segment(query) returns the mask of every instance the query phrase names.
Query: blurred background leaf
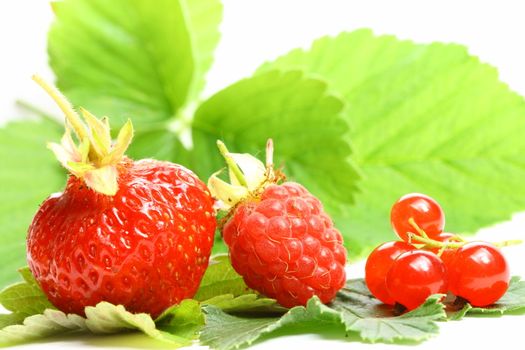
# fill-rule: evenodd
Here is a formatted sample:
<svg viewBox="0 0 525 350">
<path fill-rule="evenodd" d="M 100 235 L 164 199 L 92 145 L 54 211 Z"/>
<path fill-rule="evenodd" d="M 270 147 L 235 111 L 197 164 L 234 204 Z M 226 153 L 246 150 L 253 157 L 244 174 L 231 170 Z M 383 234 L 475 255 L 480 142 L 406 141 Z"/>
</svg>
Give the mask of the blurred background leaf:
<svg viewBox="0 0 525 350">
<path fill-rule="evenodd" d="M 353 160 L 364 175 L 356 201 L 348 215 L 337 217 L 337 223 L 348 238 L 346 243 L 353 255 L 365 252 L 381 242 L 394 239 L 389 221 L 390 207 L 399 196 L 412 192 L 422 192 L 434 197 L 443 207 L 446 214 L 446 231 L 470 234 L 482 227 L 511 218 L 510 214 L 525 209 L 525 104 L 523 99 L 498 80 L 497 70 L 471 55 L 462 46 L 436 43 L 425 45 L 400 40 L 392 36 L 375 36 L 369 29 L 316 40 L 308 51 L 296 50 L 260 67 L 259 74 L 275 69 L 290 70 L 302 70 L 310 76 L 326 80 L 331 88 L 341 95 L 349 107 L 345 116 L 351 125 L 350 138 L 354 149 Z"/>
<path fill-rule="evenodd" d="M 39 204 L 51 194 L 61 190 L 66 182 L 66 173 L 62 170 L 53 155 L 46 147 L 46 142 L 50 140 L 59 140 L 63 129 L 57 123 L 44 119 L 38 121 L 20 121 L 12 122 L 0 129 L 0 192 L 2 196 L 0 203 L 0 287 L 17 279 L 19 267 L 27 265 L 26 259 L 25 242 L 26 235 L 33 216 L 37 212 Z"/>
<path fill-rule="evenodd" d="M 252 78 L 244 79 L 222 90 L 201 105 L 196 112 L 193 126 L 194 160 L 190 165 L 197 173 L 206 175 L 225 167 L 224 161 L 217 151 L 216 140 L 222 139 L 232 152 L 237 152 L 254 154 L 264 162 L 266 140 L 271 137 L 274 141 L 275 153 L 274 161 L 277 166 L 281 165 L 288 178 L 306 184 L 311 191 L 317 194 L 332 211 L 336 212 L 350 203 L 356 190 L 357 173 L 349 161 L 351 150 L 349 142 L 345 138 L 349 128 L 341 116 L 345 106 L 340 99 L 328 93 L 326 84 L 322 81 L 304 77 L 301 71 L 287 72 L 272 71 Z"/>
<path fill-rule="evenodd" d="M 150 129 L 153 123 L 162 128 L 168 119 L 176 118 L 187 101 L 196 97 L 204 85 L 204 75 L 211 65 L 213 52 L 219 40 L 218 26 L 222 16 L 222 7 L 219 0 L 159 0 L 153 3 L 147 0 L 114 0 L 110 5 L 104 0 L 72 0 L 54 3 L 56 18 L 49 32 L 48 48 L 51 66 L 57 77 L 57 85 L 75 105 L 83 105 L 97 115 L 111 115 L 114 124 L 120 125 L 128 118 L 132 118 L 137 129 L 146 124 Z"/>
</svg>

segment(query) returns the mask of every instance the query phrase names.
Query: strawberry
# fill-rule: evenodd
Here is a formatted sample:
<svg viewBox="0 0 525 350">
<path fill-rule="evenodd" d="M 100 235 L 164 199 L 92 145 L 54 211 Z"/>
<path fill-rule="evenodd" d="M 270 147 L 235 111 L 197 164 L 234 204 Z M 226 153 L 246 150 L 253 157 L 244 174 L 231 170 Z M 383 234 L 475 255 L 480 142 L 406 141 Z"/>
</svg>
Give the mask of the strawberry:
<svg viewBox="0 0 525 350">
<path fill-rule="evenodd" d="M 227 183 L 219 178 L 217 173 L 211 177 L 208 184 L 211 192 L 218 200 L 223 209 L 228 210 L 221 229 L 224 241 L 228 245 L 230 258 L 234 269 L 241 275 L 248 286 L 267 296 L 274 298 L 283 306 L 288 307 L 299 305 L 305 305 L 310 298 L 316 294 L 324 304 L 330 302 L 347 281 L 344 268 L 347 254 L 340 232 L 335 228 L 331 219 L 324 211 L 321 202 L 298 183 L 290 182 L 280 183 L 284 175 L 273 170 L 272 160 L 273 146 L 270 139 L 267 146 L 267 162 L 266 167 L 258 160 L 250 155 L 229 153 L 223 143 L 218 140 L 218 146 L 228 165 L 231 183 Z"/>
<path fill-rule="evenodd" d="M 119 132 L 116 142 L 112 144 L 107 119 L 99 120 L 82 108 L 85 124 L 60 93 L 39 78 L 34 78 L 55 99 L 66 115 L 66 131 L 61 144 L 49 144 L 51 149 L 70 174 L 65 190 L 46 199 L 35 216 L 29 229 L 27 241 L 27 257 L 31 271 L 51 302 L 62 311 L 83 315 L 85 307 L 103 301 L 124 305 L 131 312 L 144 312 L 156 317 L 165 309 L 195 294 L 208 263 L 216 224 L 213 209 L 214 201 L 205 185 L 191 171 L 177 164 L 149 159 L 134 161 L 124 156 L 133 134 L 132 124 L 129 120 Z M 70 125 L 81 143 L 78 147 L 71 137 Z"/>
</svg>

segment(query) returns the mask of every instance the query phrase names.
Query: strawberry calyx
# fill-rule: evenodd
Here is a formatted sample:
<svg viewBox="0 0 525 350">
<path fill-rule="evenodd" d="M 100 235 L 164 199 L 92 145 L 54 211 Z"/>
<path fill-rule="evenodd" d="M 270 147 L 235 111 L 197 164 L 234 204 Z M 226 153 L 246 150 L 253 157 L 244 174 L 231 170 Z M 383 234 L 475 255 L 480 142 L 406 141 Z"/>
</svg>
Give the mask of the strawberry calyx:
<svg viewBox="0 0 525 350">
<path fill-rule="evenodd" d="M 228 211 L 235 207 L 236 205 L 249 199 L 254 200 L 258 200 L 261 194 L 268 185 L 278 183 L 284 179 L 284 175 L 279 171 L 274 169 L 273 160 L 273 140 L 269 139 L 266 146 L 266 165 L 254 156 L 244 153 L 230 153 L 222 141 L 217 140 L 217 146 L 227 165 L 230 183 L 223 180 L 218 176 L 225 170 L 223 169 L 216 172 L 208 179 L 208 187 L 213 197 L 219 201 L 217 207 L 222 210 Z"/>
<path fill-rule="evenodd" d="M 129 146 L 133 137 L 133 126 L 129 119 L 120 130 L 116 140 L 112 141 L 109 123 L 107 117 L 99 119 L 84 108 L 80 108 L 81 117 L 63 95 L 56 88 L 49 84 L 39 76 L 35 75 L 32 79 L 42 87 L 57 104 L 65 115 L 65 132 L 60 143 L 48 143 L 48 147 L 53 152 L 60 163 L 73 175 L 83 180 L 88 187 L 99 193 L 110 196 L 116 195 L 118 188 L 118 165 L 124 157 L 125 152 Z M 72 134 L 74 134 L 79 143 L 74 142 Z"/>
</svg>

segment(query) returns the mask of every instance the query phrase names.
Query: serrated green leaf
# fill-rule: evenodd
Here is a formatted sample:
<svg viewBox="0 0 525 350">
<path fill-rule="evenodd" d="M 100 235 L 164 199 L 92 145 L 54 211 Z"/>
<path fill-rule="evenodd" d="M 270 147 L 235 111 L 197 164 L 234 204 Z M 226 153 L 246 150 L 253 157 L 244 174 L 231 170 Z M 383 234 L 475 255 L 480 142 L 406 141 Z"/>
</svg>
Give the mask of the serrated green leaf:
<svg viewBox="0 0 525 350">
<path fill-rule="evenodd" d="M 20 324 L 22 323 L 26 316 L 18 313 L 13 313 L 9 314 L 0 314 L 0 329 L 13 325 Z"/>
<path fill-rule="evenodd" d="M 190 89 L 190 100 L 197 97 L 199 92 L 203 89 L 205 82 L 205 75 L 211 66 L 213 61 L 213 54 L 220 38 L 219 25 L 222 19 L 223 6 L 220 0 L 183 0 L 182 4 L 185 8 L 185 12 L 187 16 L 187 23 L 191 39 L 195 64 L 194 71 L 193 83 Z"/>
<path fill-rule="evenodd" d="M 156 321 L 157 328 L 163 331 L 182 337 L 190 339 L 196 338 L 198 332 L 205 323 L 204 315 L 201 310 L 201 306 L 198 301 L 188 299 L 182 301 L 180 304 L 173 306 L 164 312 Z"/>
<path fill-rule="evenodd" d="M 181 304 L 182 311 L 172 308 L 171 315 L 165 315 L 170 321 L 164 325 L 169 332 L 159 330 L 151 317 L 147 314 L 133 314 L 125 310 L 123 306 L 102 302 L 93 307 L 85 308 L 86 318 L 73 314 L 66 314 L 57 310 L 47 309 L 43 313 L 25 318 L 22 325 L 11 325 L 0 329 L 0 345 L 10 345 L 40 339 L 51 336 L 73 332 L 84 332 L 88 331 L 95 334 L 108 334 L 129 331 L 140 331 L 155 339 L 169 343 L 173 348 L 190 345 L 195 336 L 196 326 L 203 318 L 200 308 L 196 309 L 189 304 L 196 304 L 195 300 Z M 180 325 L 176 326 L 175 321 L 181 321 Z"/>
<path fill-rule="evenodd" d="M 228 255 L 216 255 L 211 258 L 207 269 L 202 279 L 198 290 L 194 298 L 195 300 L 202 301 L 218 296 L 226 294 L 230 294 L 236 297 L 240 295 L 253 293 L 253 290 L 247 287 L 243 279 L 233 268 L 230 262 Z"/>
<path fill-rule="evenodd" d="M 256 294 L 246 294 L 235 297 L 233 294 L 222 294 L 201 302 L 202 305 L 212 305 L 228 313 L 248 313 L 248 312 L 257 314 L 260 313 L 284 313 L 288 310 L 278 304 L 275 299 L 266 298 Z"/>
<path fill-rule="evenodd" d="M 0 193 L 2 193 L 2 200 L 0 204 L 0 287 L 16 281 L 16 268 L 26 265 L 25 256 L 25 241 L 29 225 L 41 202 L 51 194 L 60 190 L 65 184 L 66 176 L 51 152 L 46 147 L 47 141 L 60 139 L 62 130 L 59 125 L 47 120 L 21 121 L 10 123 L 0 128 Z"/>
<path fill-rule="evenodd" d="M 27 266 L 24 267 L 20 268 L 19 267 L 18 272 L 19 274 L 26 283 L 33 286 L 38 286 L 38 284 L 31 271 L 29 267 Z"/>
<path fill-rule="evenodd" d="M 277 324 L 279 319 L 274 317 L 249 317 L 251 318 L 230 315 L 222 311 L 219 307 L 211 306 L 205 306 L 204 310 L 206 317 L 206 324 L 200 335 L 200 339 L 201 343 L 209 346 L 214 349 L 221 350 L 237 349 L 244 345 L 250 345 L 262 335 L 270 332 L 278 328 Z"/>
<path fill-rule="evenodd" d="M 447 227 L 454 232 L 468 233 L 493 223 L 508 219 L 513 212 L 525 209 L 525 157 L 525 104 L 523 99 L 498 80 L 497 71 L 492 67 L 482 63 L 462 46 L 436 43 L 426 45 L 400 40 L 392 36 L 374 36 L 370 30 L 360 30 L 317 40 L 309 50 L 295 50 L 260 68 L 258 74 L 264 74 L 272 70 L 301 70 L 316 78 L 325 79 L 333 90 L 341 96 L 350 107 L 345 114 L 352 127 L 350 135 L 354 152 L 352 158 L 363 173 L 363 181 L 359 184 L 361 191 L 348 215 L 337 218 L 336 222 L 345 236 L 345 241 L 350 253 L 355 256 L 367 251 L 379 243 L 391 239 L 392 233 L 388 220 L 390 207 L 399 196 L 412 192 L 422 192 L 434 197 L 441 203 L 447 216 Z"/>
<path fill-rule="evenodd" d="M 138 128 L 146 123 L 150 126 L 156 123 L 162 127 L 167 119 L 175 117 L 190 98 L 194 98 L 203 86 L 204 74 L 211 64 L 213 51 L 219 39 L 218 27 L 222 14 L 220 2 L 216 0 L 177 1 L 165 0 L 156 1 L 154 7 L 148 0 L 114 0 L 109 7 L 105 0 L 68 0 L 54 5 L 56 19 L 50 30 L 48 43 L 50 64 L 57 76 L 57 84 L 74 104 L 84 106 L 96 114 L 111 116 L 113 122 L 120 126 L 129 117 Z"/>
<path fill-rule="evenodd" d="M 135 159 L 152 158 L 162 160 L 175 161 L 180 164 L 188 165 L 190 162 L 191 153 L 183 146 L 177 134 L 168 130 L 164 125 L 160 127 L 149 130 L 146 128 L 139 128 L 127 153 Z"/>
<path fill-rule="evenodd" d="M 348 281 L 346 287 L 342 289 L 330 307 L 340 312 L 341 318 L 348 332 L 357 332 L 363 340 L 373 342 L 393 342 L 397 340 L 418 342 L 428 338 L 438 333 L 439 329 L 435 321 L 445 320 L 444 305 L 440 303 L 441 296 L 437 295 L 429 297 L 424 304 L 414 310 L 399 316 L 393 316 L 392 308 L 383 304 L 370 293 L 362 279 Z"/>
<path fill-rule="evenodd" d="M 441 296 L 437 295 L 429 297 L 426 302 L 417 309 L 399 316 L 395 316 L 392 307 L 386 306 L 371 295 L 362 279 L 348 280 L 346 287 L 340 292 L 332 303 L 324 306 L 316 296 L 309 300 L 306 307 L 294 307 L 281 317 L 258 317 L 231 315 L 214 306 L 205 306 L 206 324 L 201 333 L 201 342 L 215 349 L 222 350 L 235 349 L 252 343 L 264 335 L 286 326 L 301 325 L 299 326 L 314 325 L 319 329 L 324 325 L 341 328 L 343 337 L 347 333 L 357 333 L 364 341 L 375 342 L 379 341 L 388 343 L 396 341 L 417 342 L 424 340 L 437 333 L 439 328 L 435 322 L 446 319 L 444 305 L 439 302 Z"/>
<path fill-rule="evenodd" d="M 457 320 L 469 315 L 478 315 L 482 314 L 487 315 L 500 316 L 507 313 L 525 312 L 525 282 L 518 275 L 511 278 L 508 290 L 495 304 L 485 307 L 472 307 L 468 302 L 458 311 L 451 313 L 450 319 Z"/>
<path fill-rule="evenodd" d="M 77 315 L 72 314 L 66 315 L 60 311 L 49 309 L 42 314 L 35 315 L 25 318 L 22 325 L 13 325 L 0 329 L 0 346 L 11 345 L 26 342 L 59 334 L 63 334 L 86 329 L 85 319 Z"/>
<path fill-rule="evenodd" d="M 53 309 L 54 307 L 49 301 L 36 282 L 28 267 L 19 270 L 20 274 L 24 278 L 24 282 L 20 282 L 7 287 L 0 292 L 0 304 L 6 309 L 23 317 L 27 317 L 33 315 L 42 313 L 47 309 Z"/>
<path fill-rule="evenodd" d="M 271 137 L 274 141 L 275 149 L 275 165 L 284 165 L 284 171 L 290 179 L 301 182 L 314 194 L 320 197 L 329 209 L 335 210 L 352 202 L 356 186 L 357 174 L 348 159 L 351 152 L 349 143 L 345 140 L 348 127 L 341 117 L 344 104 L 336 97 L 327 93 L 327 85 L 319 80 L 306 78 L 299 72 L 283 72 L 274 71 L 254 77 L 242 80 L 221 91 L 203 103 L 196 112 L 193 127 L 194 154 L 203 156 L 194 156 L 195 161 L 190 165 L 200 176 L 208 176 L 225 166 L 216 148 L 216 140 L 221 139 L 227 144 L 231 152 L 239 152 L 262 155 L 265 148 L 266 140 Z"/>
</svg>

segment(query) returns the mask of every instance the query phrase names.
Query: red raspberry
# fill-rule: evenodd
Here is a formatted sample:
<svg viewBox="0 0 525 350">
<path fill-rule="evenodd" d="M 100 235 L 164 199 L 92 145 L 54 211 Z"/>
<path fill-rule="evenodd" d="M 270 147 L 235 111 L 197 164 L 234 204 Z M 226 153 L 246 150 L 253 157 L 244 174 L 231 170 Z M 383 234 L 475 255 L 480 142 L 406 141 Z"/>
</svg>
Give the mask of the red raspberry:
<svg viewBox="0 0 525 350">
<path fill-rule="evenodd" d="M 310 298 L 316 294 L 324 304 L 330 302 L 346 282 L 345 266 L 347 255 L 340 232 L 335 228 L 331 219 L 324 211 L 322 203 L 298 183 L 288 182 L 278 185 L 272 173 L 271 164 L 268 164 L 261 183 L 256 181 L 245 181 L 236 169 L 239 183 L 246 182 L 249 190 L 250 184 L 258 184 L 248 196 L 235 203 L 232 192 L 241 193 L 238 184 L 228 191 L 228 184 L 214 178 L 210 179 L 210 190 L 220 199 L 224 199 L 233 205 L 228 220 L 222 228 L 223 239 L 228 246 L 233 267 L 242 276 L 247 285 L 265 295 L 276 299 L 282 305 L 286 307 L 305 305 Z M 222 149 L 230 167 L 233 167 L 232 158 L 239 159 L 242 163 L 245 173 L 255 173 L 247 168 L 245 155 L 227 153 Z M 256 160 L 250 160 L 252 167 L 264 170 L 264 166 Z"/>
</svg>

